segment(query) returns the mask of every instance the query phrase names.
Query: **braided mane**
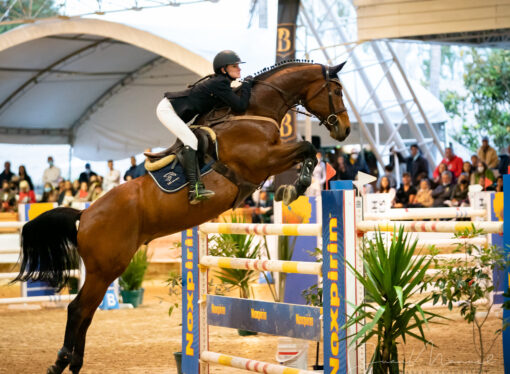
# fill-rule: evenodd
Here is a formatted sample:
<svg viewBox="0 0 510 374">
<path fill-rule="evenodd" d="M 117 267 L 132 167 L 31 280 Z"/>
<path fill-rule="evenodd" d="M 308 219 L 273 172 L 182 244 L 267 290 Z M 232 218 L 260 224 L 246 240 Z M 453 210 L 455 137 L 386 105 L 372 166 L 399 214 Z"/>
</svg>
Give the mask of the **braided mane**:
<svg viewBox="0 0 510 374">
<path fill-rule="evenodd" d="M 267 78 L 273 74 L 277 72 L 282 70 L 282 69 L 294 66 L 299 66 L 315 64 L 312 60 L 298 60 L 285 60 L 263 69 L 256 73 L 254 76 L 257 80 L 261 80 Z"/>
</svg>

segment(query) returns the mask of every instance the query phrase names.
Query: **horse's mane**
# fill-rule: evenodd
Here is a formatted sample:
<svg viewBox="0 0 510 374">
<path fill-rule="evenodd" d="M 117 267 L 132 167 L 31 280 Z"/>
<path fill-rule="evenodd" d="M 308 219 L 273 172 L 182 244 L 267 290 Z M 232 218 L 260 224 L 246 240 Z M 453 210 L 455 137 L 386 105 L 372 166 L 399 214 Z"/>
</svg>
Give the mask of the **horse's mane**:
<svg viewBox="0 0 510 374">
<path fill-rule="evenodd" d="M 310 60 L 285 60 L 268 67 L 261 70 L 253 76 L 258 80 L 262 80 L 266 79 L 275 73 L 287 68 L 295 66 L 301 66 L 317 64 Z"/>
</svg>

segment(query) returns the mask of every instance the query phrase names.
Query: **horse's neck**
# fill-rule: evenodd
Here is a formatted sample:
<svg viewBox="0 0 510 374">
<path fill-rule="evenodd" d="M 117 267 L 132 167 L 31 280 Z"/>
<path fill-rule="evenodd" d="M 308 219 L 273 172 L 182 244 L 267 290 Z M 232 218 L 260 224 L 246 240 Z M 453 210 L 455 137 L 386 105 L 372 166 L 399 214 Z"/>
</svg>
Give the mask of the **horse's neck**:
<svg viewBox="0 0 510 374">
<path fill-rule="evenodd" d="M 274 118 L 279 124 L 287 111 L 288 107 L 297 104 L 302 97 L 304 97 L 308 85 L 318 78 L 315 69 L 307 68 L 297 68 L 292 71 L 283 71 L 272 76 L 263 81 L 268 84 L 261 83 L 255 86 L 254 93 L 255 100 L 251 106 L 250 111 L 254 114 L 266 116 Z M 270 85 L 276 88 L 269 87 Z"/>
</svg>

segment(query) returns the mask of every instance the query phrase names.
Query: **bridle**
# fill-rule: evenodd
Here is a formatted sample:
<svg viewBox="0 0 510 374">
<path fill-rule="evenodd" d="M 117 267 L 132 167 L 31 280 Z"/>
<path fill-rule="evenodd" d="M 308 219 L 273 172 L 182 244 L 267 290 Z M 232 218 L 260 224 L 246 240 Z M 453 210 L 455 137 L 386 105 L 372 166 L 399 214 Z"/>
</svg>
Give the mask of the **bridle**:
<svg viewBox="0 0 510 374">
<path fill-rule="evenodd" d="M 319 114 L 309 111 L 320 120 L 319 125 L 323 125 L 330 131 L 334 128 L 339 126 L 339 121 L 337 115 L 347 111 L 348 110 L 344 107 L 336 111 L 333 103 L 333 94 L 331 86 L 331 83 L 338 84 L 341 89 L 341 85 L 337 78 L 331 78 L 329 72 L 329 66 L 321 65 L 323 76 L 325 81 L 311 96 L 308 100 L 304 99 L 299 99 L 297 103 L 289 104 L 289 102 L 294 102 L 293 98 L 289 98 L 282 89 L 268 82 L 258 80 L 254 80 L 254 83 L 265 85 L 277 91 L 283 100 L 286 107 L 286 111 L 291 110 L 295 112 L 309 116 L 312 116 L 308 113 L 295 109 L 298 104 L 307 108 L 307 103 L 316 98 L 321 93 L 323 89 L 327 89 L 328 93 L 329 107 L 329 114 L 325 119 Z"/>
</svg>

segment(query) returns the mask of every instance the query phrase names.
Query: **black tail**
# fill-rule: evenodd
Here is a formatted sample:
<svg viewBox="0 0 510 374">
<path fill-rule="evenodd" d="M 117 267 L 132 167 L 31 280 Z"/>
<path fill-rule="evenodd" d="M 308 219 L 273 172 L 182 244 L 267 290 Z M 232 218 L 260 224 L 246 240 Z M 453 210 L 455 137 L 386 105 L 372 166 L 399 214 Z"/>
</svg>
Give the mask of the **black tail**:
<svg viewBox="0 0 510 374">
<path fill-rule="evenodd" d="M 76 268 L 79 257 L 76 250 L 77 244 L 77 230 L 76 223 L 82 212 L 71 208 L 56 208 L 42 214 L 24 225 L 22 230 L 21 241 L 22 250 L 20 272 L 13 282 L 30 280 L 47 282 L 53 287 L 60 289 L 67 283 L 71 269 Z"/>
</svg>

